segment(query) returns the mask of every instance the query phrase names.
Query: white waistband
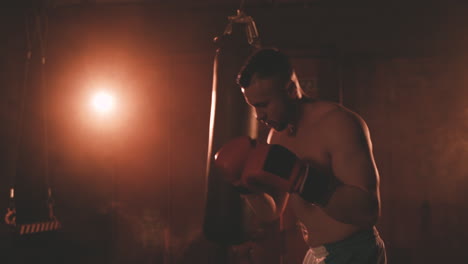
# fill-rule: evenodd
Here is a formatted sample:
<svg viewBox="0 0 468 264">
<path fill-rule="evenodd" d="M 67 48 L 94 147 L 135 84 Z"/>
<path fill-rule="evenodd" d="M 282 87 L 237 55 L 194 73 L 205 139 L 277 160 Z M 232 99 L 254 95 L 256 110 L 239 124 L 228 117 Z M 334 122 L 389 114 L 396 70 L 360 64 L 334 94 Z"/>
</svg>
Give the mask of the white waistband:
<svg viewBox="0 0 468 264">
<path fill-rule="evenodd" d="M 323 246 L 318 246 L 320 247 L 309 248 L 309 251 L 317 258 L 319 258 L 326 257 L 329 253 L 325 247 Z"/>
</svg>

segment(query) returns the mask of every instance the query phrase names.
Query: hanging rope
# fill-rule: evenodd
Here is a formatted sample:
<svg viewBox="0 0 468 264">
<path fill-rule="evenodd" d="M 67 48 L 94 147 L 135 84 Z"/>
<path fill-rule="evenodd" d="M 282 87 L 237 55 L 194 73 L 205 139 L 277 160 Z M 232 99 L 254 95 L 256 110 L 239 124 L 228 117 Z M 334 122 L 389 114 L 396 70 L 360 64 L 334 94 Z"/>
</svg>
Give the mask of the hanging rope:
<svg viewBox="0 0 468 264">
<path fill-rule="evenodd" d="M 245 0 L 241 0 L 240 2 L 239 11 L 244 12 Z"/>
<path fill-rule="evenodd" d="M 40 73 L 41 77 L 42 103 L 43 128 L 42 135 L 43 136 L 44 166 L 45 183 L 47 188 L 48 201 L 47 202 L 49 209 L 49 217 L 54 220 L 55 218 L 53 211 L 53 207 L 54 203 L 52 195 L 52 191 L 50 183 L 49 160 L 49 153 L 48 148 L 49 144 L 48 135 L 48 124 L 49 122 L 47 105 L 48 107 L 48 100 L 47 95 L 48 95 L 45 69 L 46 65 L 46 49 L 47 45 L 48 23 L 48 17 L 46 14 L 42 15 L 40 13 L 36 15 L 36 31 L 38 38 L 39 46 L 41 54 L 41 62 Z"/>
</svg>

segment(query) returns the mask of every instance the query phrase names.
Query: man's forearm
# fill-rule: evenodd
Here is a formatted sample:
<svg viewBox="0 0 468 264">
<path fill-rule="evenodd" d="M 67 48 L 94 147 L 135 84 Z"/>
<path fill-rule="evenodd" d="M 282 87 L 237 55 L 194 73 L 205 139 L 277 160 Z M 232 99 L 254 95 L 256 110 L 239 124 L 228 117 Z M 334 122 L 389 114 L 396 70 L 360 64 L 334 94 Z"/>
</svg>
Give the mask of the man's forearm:
<svg viewBox="0 0 468 264">
<path fill-rule="evenodd" d="M 326 213 L 334 219 L 343 223 L 350 224 L 362 227 L 370 227 L 376 224 L 380 213 L 379 201 L 377 195 L 363 190 L 357 187 L 346 185 L 342 185 L 337 187 L 326 205 L 322 207 L 325 213 Z"/>
<path fill-rule="evenodd" d="M 282 207 L 281 202 L 276 200 L 271 196 L 267 194 L 263 193 L 256 193 L 252 194 L 242 195 L 242 196 L 253 211 L 259 218 L 261 220 L 265 222 L 273 221 L 279 217 L 282 211 Z"/>
</svg>

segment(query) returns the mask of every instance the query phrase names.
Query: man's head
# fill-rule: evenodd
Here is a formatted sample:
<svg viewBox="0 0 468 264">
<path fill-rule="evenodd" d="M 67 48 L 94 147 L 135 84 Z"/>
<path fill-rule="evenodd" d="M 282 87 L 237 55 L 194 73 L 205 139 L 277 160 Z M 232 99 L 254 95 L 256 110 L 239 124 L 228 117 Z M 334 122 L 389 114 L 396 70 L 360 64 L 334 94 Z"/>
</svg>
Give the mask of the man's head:
<svg viewBox="0 0 468 264">
<path fill-rule="evenodd" d="M 248 58 L 246 63 L 242 68 L 237 78 L 238 83 L 241 87 L 247 103 L 254 107 L 256 111 L 257 119 L 274 129 L 278 131 L 284 130 L 293 120 L 297 101 L 301 98 L 301 94 L 299 85 L 290 62 L 287 56 L 275 49 L 261 49 Z"/>
</svg>

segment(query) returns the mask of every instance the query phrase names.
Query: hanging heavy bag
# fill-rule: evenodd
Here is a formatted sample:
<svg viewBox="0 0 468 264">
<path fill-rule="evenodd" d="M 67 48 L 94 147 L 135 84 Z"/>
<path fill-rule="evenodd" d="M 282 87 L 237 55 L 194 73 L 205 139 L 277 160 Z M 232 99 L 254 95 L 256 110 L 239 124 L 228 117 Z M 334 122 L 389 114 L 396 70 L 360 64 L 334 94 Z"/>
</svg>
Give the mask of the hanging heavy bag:
<svg viewBox="0 0 468 264">
<path fill-rule="evenodd" d="M 228 140 L 241 135 L 256 136 L 256 121 L 244 99 L 240 89 L 236 83 L 236 77 L 241 67 L 247 58 L 259 45 L 259 39 L 253 19 L 241 11 L 238 11 L 236 16 L 229 17 L 229 23 L 223 35 L 215 38 L 216 52 L 214 61 L 210 124 L 206 176 L 207 186 L 205 214 L 203 230 L 206 238 L 211 241 L 221 245 L 230 245 L 241 244 L 247 240 L 247 234 L 244 222 L 244 205 L 238 192 L 224 180 L 214 165 L 213 154 Z"/>
</svg>

